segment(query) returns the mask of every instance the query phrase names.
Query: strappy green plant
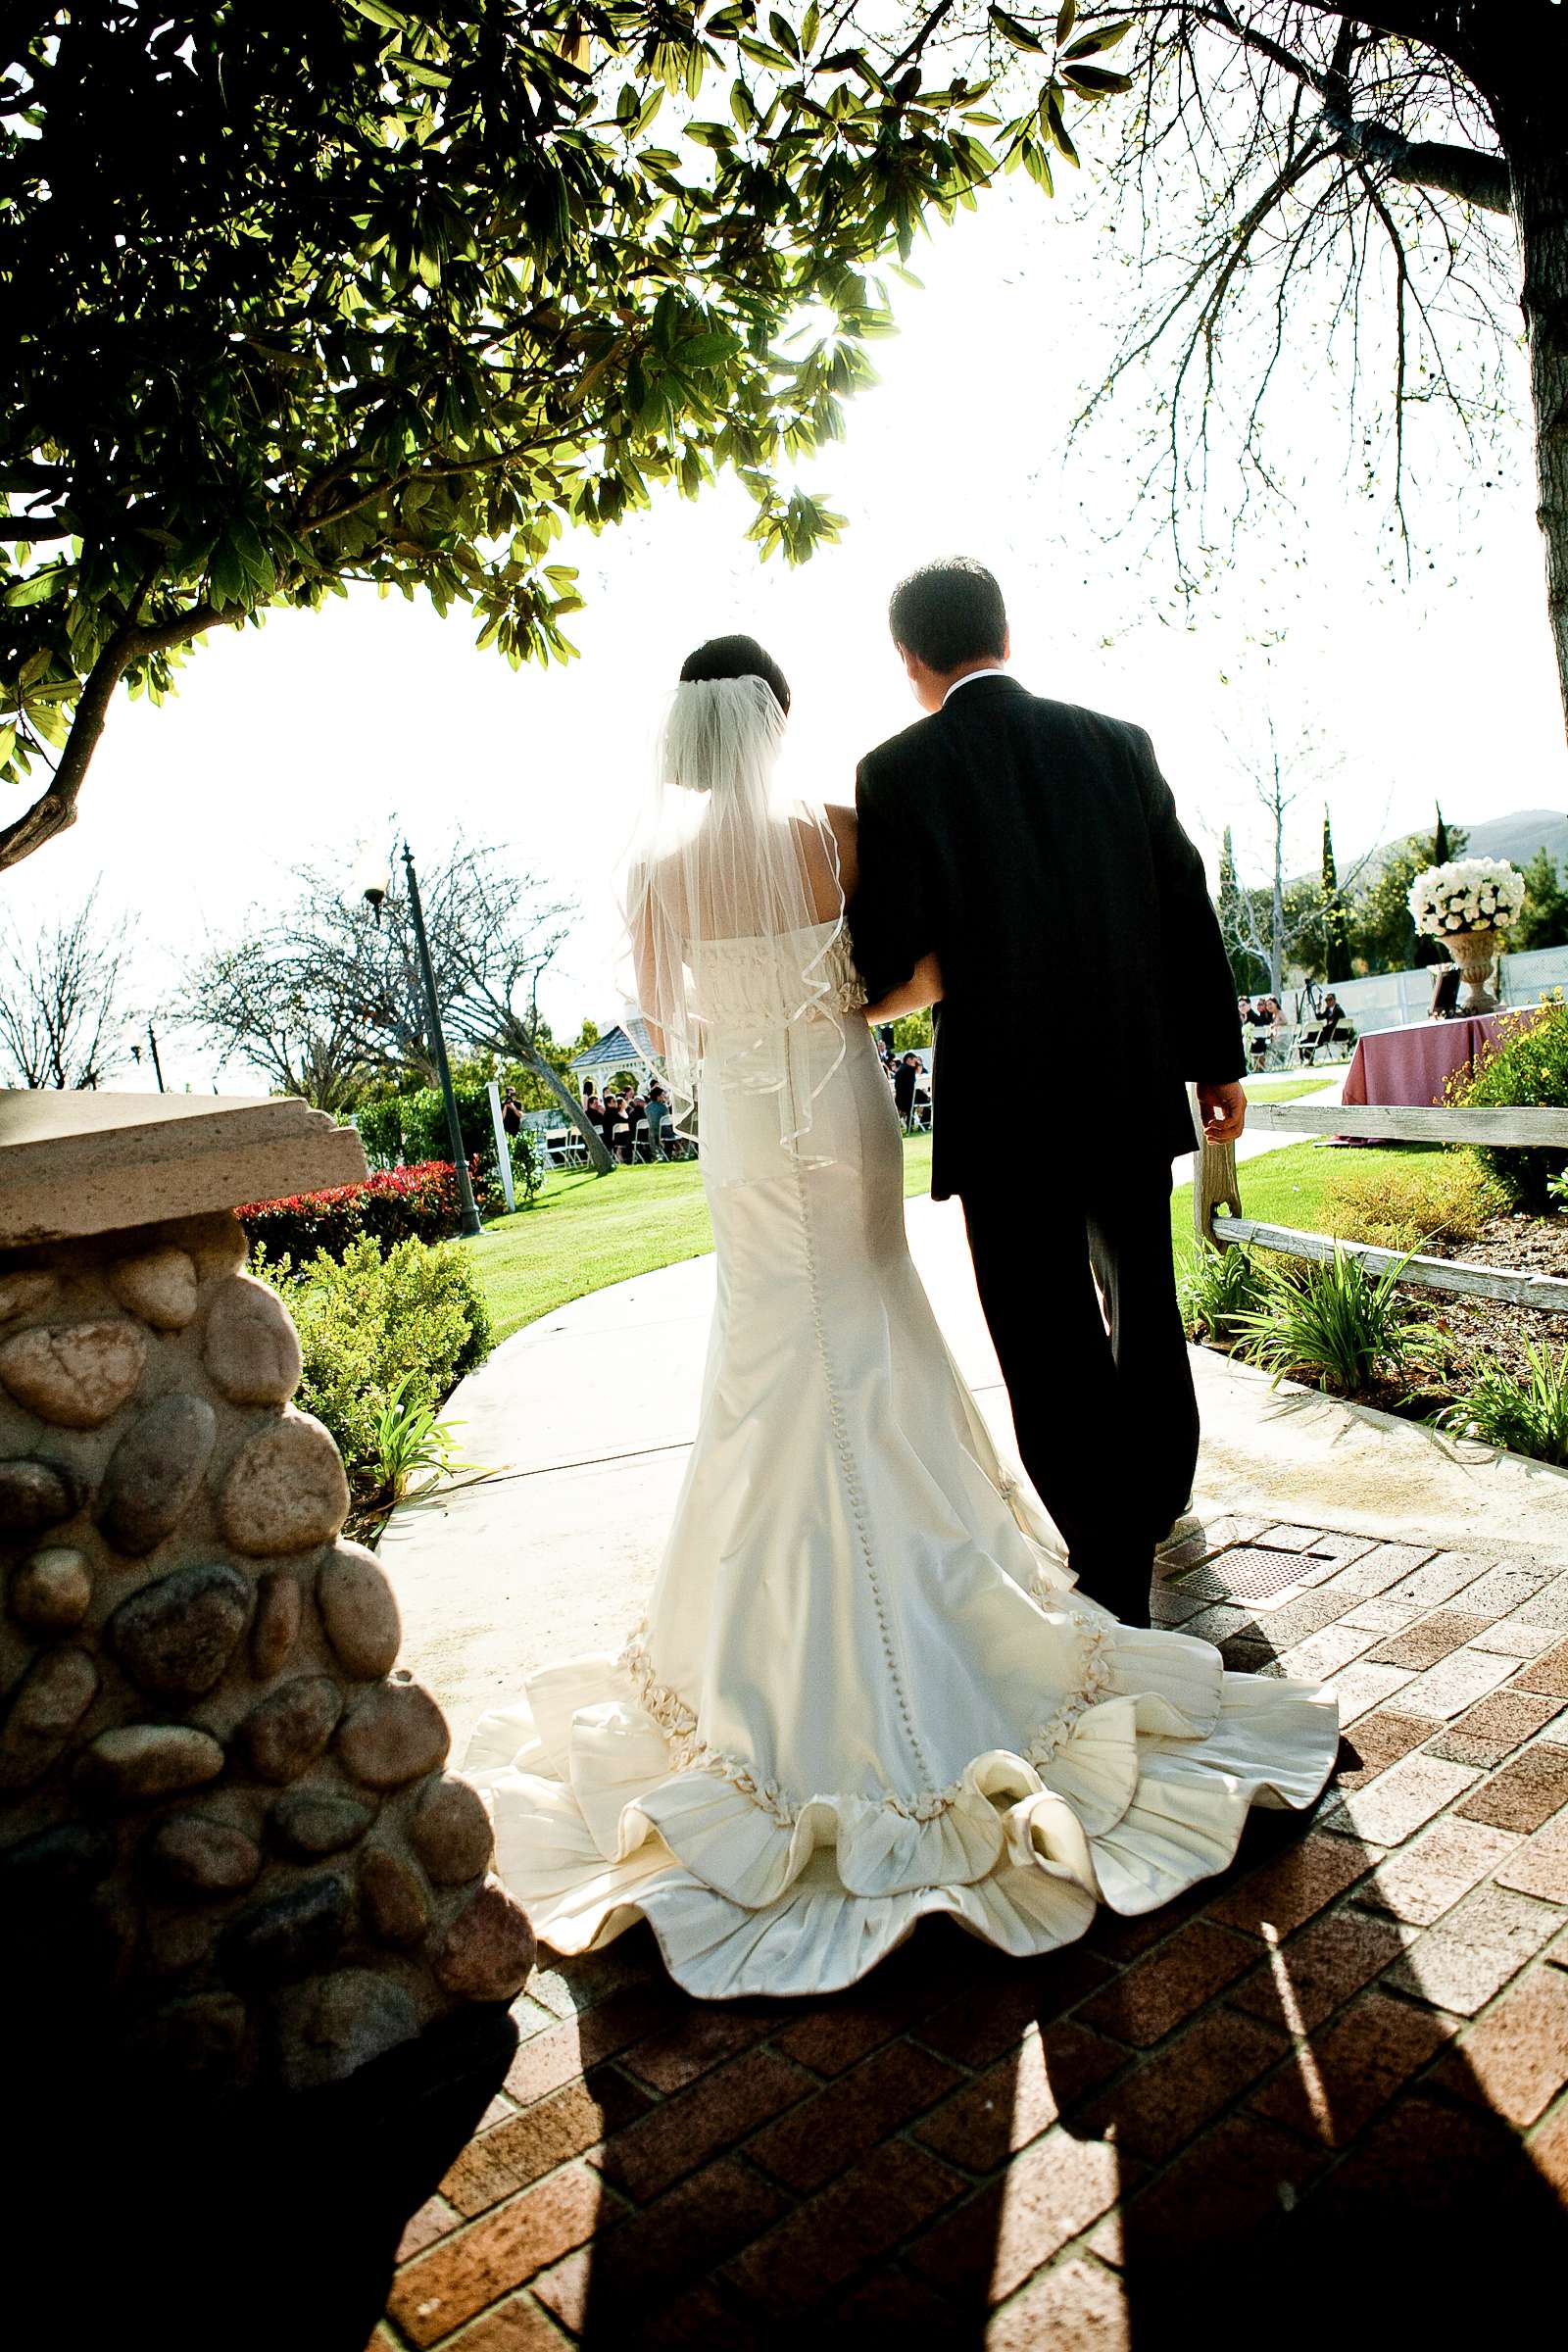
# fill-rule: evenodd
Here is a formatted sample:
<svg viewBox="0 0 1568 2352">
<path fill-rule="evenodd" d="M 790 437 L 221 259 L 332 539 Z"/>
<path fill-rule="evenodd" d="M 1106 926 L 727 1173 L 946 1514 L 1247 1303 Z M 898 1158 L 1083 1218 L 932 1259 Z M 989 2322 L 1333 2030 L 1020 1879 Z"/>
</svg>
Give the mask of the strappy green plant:
<svg viewBox="0 0 1568 2352">
<path fill-rule="evenodd" d="M 1554 1358 L 1546 1348 L 1527 1344 L 1528 1370 L 1523 1381 L 1496 1363 L 1484 1366 L 1469 1392 L 1438 1417 L 1443 1428 L 1568 1469 L 1568 1347 Z"/>
<path fill-rule="evenodd" d="M 1403 1257 L 1374 1277 L 1360 1259 L 1337 1248 L 1331 1258 L 1263 1272 L 1264 1304 L 1237 1315 L 1237 1351 L 1280 1380 L 1292 1376 L 1341 1396 L 1408 1384 L 1413 1378 L 1442 1369 L 1449 1348 L 1445 1334 L 1415 1316 L 1397 1288 Z"/>
<path fill-rule="evenodd" d="M 434 1406 L 424 1397 L 405 1396 L 413 1374 L 406 1371 L 392 1383 L 371 1421 L 371 1461 L 379 1483 L 372 1508 L 389 1508 L 433 1487 L 439 1480 L 461 1470 L 477 1467 L 461 1456 L 455 1432 L 460 1425 L 441 1420 Z"/>
<path fill-rule="evenodd" d="M 1240 1318 L 1260 1308 L 1265 1293 L 1263 1270 L 1242 1245 L 1234 1245 L 1220 1251 L 1204 1247 L 1178 1279 L 1178 1295 L 1184 1322 L 1190 1338 L 1222 1344 L 1236 1340 Z"/>
</svg>

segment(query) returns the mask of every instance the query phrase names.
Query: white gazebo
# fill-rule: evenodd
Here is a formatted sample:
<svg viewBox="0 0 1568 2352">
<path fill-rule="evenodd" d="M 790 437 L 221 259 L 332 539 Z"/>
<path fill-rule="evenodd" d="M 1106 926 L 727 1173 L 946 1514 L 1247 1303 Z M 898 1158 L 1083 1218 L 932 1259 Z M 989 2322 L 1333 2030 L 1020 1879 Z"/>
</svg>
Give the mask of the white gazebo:
<svg viewBox="0 0 1568 2352">
<path fill-rule="evenodd" d="M 598 1079 L 628 1068 L 639 1073 L 649 1082 L 659 1081 L 661 1074 L 653 1055 L 651 1041 L 644 1021 L 634 1016 L 624 1025 L 615 1025 L 605 1035 L 571 1058 L 568 1069 L 580 1081 L 584 1078 Z"/>
</svg>

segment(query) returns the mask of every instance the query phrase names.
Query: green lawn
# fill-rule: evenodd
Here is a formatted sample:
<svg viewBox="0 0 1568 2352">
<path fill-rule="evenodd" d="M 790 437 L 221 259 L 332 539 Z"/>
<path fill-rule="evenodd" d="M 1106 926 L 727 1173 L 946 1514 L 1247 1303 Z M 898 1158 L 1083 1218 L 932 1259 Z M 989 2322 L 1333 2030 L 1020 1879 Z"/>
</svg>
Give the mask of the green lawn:
<svg viewBox="0 0 1568 2352">
<path fill-rule="evenodd" d="M 1418 1157 L 1442 1156 L 1444 1146 L 1380 1147 L 1374 1150 L 1323 1146 L 1307 1140 L 1242 1164 L 1237 1173 L 1245 1212 L 1255 1219 L 1307 1231 L 1325 1231 L 1321 1199 L 1332 1172 L 1374 1167 L 1388 1170 L 1392 1152 Z M 1190 1182 L 1175 1189 L 1172 1200 L 1172 1230 L 1178 1269 L 1189 1260 L 1198 1248 L 1193 1225 L 1192 1186 Z"/>
<path fill-rule="evenodd" d="M 609 1286 L 707 1252 L 713 1245 L 698 1165 L 689 1162 L 618 1168 L 607 1177 L 569 1171 L 552 1174 L 534 1207 L 491 1221 L 481 1239 L 468 1245 L 475 1254 L 498 1344 L 523 1326 L 572 1300 Z M 930 1137 L 906 1139 L 906 1194 L 924 1190 L 929 1180 Z"/>
<path fill-rule="evenodd" d="M 1243 1081 L 1249 1100 L 1284 1102 L 1318 1091 L 1341 1078 L 1346 1064 L 1290 1076 L 1259 1079 L 1247 1078 Z"/>
<path fill-rule="evenodd" d="M 473 1245 L 499 1343 L 526 1324 L 588 1293 L 709 1251 L 713 1244 L 699 1170 L 695 1162 L 620 1168 L 606 1178 L 576 1172 L 553 1174 L 534 1208 L 492 1221 Z M 1388 1152 L 1323 1148 L 1308 1140 L 1241 1166 L 1242 1199 L 1250 1216 L 1307 1230 L 1322 1230 L 1321 1196 L 1331 1170 L 1358 1164 L 1388 1164 Z M 1172 1234 L 1179 1266 L 1195 1250 L 1190 1183 L 1172 1195 Z M 906 1139 L 906 1195 L 921 1192 L 929 1185 L 930 1138 Z M 1305 1093 L 1315 1080 L 1280 1081 L 1294 1093 Z M 1408 1147 L 1420 1154 L 1442 1147 Z"/>
</svg>

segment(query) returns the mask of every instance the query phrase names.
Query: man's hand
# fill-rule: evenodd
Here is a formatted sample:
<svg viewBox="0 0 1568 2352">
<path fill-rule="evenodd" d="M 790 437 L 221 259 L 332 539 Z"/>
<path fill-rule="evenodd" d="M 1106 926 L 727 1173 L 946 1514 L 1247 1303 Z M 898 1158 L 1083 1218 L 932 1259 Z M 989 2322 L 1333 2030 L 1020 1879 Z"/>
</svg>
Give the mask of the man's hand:
<svg viewBox="0 0 1568 2352">
<path fill-rule="evenodd" d="M 1247 1099 L 1243 1086 L 1238 1082 L 1209 1084 L 1199 1082 L 1196 1089 L 1204 1141 L 1213 1144 L 1233 1142 L 1241 1136 L 1245 1125 Z"/>
</svg>

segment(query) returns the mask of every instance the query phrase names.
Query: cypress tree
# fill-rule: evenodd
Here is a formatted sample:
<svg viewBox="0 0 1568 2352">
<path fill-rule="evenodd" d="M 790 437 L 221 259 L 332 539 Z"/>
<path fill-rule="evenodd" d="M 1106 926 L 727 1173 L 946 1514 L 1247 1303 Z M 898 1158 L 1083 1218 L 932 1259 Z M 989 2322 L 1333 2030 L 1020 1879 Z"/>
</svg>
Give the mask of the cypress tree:
<svg viewBox="0 0 1568 2352">
<path fill-rule="evenodd" d="M 1239 935 L 1241 897 L 1234 856 L 1232 829 L 1228 824 L 1223 831 L 1216 906 L 1223 940 L 1231 965 L 1238 995 L 1250 994 L 1250 980 L 1243 975 L 1250 973 L 1252 959 L 1242 946 Z"/>
<path fill-rule="evenodd" d="M 1330 986 L 1351 977 L 1348 917 L 1339 889 L 1329 808 L 1325 806 L 1323 828 L 1321 876 L 1322 925 L 1325 978 Z"/>
</svg>

